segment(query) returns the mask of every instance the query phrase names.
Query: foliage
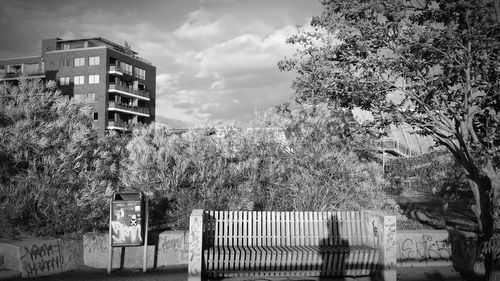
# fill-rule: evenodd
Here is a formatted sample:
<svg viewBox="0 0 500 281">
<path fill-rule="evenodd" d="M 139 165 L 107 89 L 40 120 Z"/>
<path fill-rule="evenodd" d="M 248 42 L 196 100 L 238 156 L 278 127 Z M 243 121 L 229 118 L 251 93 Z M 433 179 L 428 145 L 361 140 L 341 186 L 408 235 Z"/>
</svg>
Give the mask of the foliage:
<svg viewBox="0 0 500 281">
<path fill-rule="evenodd" d="M 167 128 L 158 128 L 153 125 L 135 129 L 133 138 L 127 147 L 129 155 L 125 165 L 124 184 L 130 187 L 136 187 L 152 196 L 156 206 L 163 206 L 163 214 L 158 212 L 159 218 L 171 222 L 171 228 L 186 230 L 190 211 L 195 208 L 226 210 L 306 210 L 371 209 L 397 211 L 396 204 L 381 191 L 385 186 L 380 165 L 365 157 L 360 158 L 358 149 L 362 148 L 363 134 L 354 129 L 355 123 L 349 124 L 353 117 L 343 112 L 332 112 L 323 106 L 293 110 L 283 107 L 284 114 L 264 113 L 251 129 L 243 129 L 233 125 L 222 126 L 217 129 L 210 125 L 200 130 L 192 130 L 180 136 Z"/>
<path fill-rule="evenodd" d="M 268 174 L 271 183 L 275 180 L 271 177 L 280 177 L 280 183 L 286 192 L 280 197 L 287 199 L 283 202 L 293 202 L 292 209 L 315 210 L 362 209 L 394 209 L 393 201 L 387 198 L 382 191 L 386 184 L 382 177 L 381 164 L 368 152 L 372 142 L 370 131 L 356 122 L 350 111 L 340 110 L 335 110 L 324 104 L 313 106 L 300 106 L 294 109 L 280 108 L 285 114 L 270 117 L 266 120 L 261 120 L 261 124 L 266 122 L 272 126 L 282 126 L 287 136 L 288 147 L 292 153 L 280 155 L 277 160 L 278 167 L 286 167 L 285 172 L 279 169 Z"/>
<path fill-rule="evenodd" d="M 40 236 L 51 236 L 97 229 L 102 228 L 105 216 L 106 200 L 105 194 L 113 188 L 118 179 L 117 152 L 110 141 L 113 137 L 98 141 L 86 106 L 64 98 L 51 81 L 45 88 L 39 81 L 22 79 L 18 86 L 4 84 L 0 86 L 0 100 L 1 104 L 0 117 L 0 213 L 5 224 L 3 236 L 35 235 Z"/>
<path fill-rule="evenodd" d="M 324 0 L 324 14 L 311 20 L 312 31 L 304 30 L 287 41 L 298 46 L 298 51 L 295 57 L 283 59 L 278 66 L 283 70 L 295 70 L 299 73 L 293 84 L 296 101 L 304 103 L 327 102 L 335 106 L 348 108 L 359 107 L 371 111 L 375 116 L 374 127 L 383 129 L 390 123 L 404 122 L 420 129 L 420 133 L 433 137 L 437 143 L 447 148 L 454 156 L 466 174 L 475 197 L 476 204 L 474 208 L 482 234 L 481 240 L 487 241 L 499 224 L 500 166 L 500 0 L 451 1 L 359 0 L 350 1 L 334 0 Z M 491 255 L 486 257 L 486 264 L 491 264 Z"/>
<path fill-rule="evenodd" d="M 492 254 L 497 262 L 500 263 L 500 234 L 496 233 L 495 233 L 490 240 L 485 242 L 482 246 L 481 252 L 483 255 L 486 254 Z"/>
<path fill-rule="evenodd" d="M 431 191 L 435 194 L 445 197 L 455 197 L 467 194 L 468 190 L 470 193 L 470 187 L 464 174 L 461 168 L 453 157 L 448 151 L 442 150 L 436 150 L 425 154 L 409 158 L 395 158 L 387 161 L 385 168 L 385 174 L 387 179 L 391 181 L 391 185 L 396 186 L 402 179 L 415 178 L 417 186 L 425 186 L 427 190 Z"/>
</svg>

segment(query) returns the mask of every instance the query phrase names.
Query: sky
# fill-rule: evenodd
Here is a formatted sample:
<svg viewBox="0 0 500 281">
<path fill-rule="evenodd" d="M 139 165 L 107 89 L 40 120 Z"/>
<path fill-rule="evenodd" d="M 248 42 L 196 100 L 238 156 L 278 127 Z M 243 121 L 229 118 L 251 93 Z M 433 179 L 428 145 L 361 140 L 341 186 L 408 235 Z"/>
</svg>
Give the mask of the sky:
<svg viewBox="0 0 500 281">
<path fill-rule="evenodd" d="M 0 58 L 8 58 L 40 55 L 41 40 L 49 38 L 75 39 L 93 37 L 102 37 L 122 45 L 127 41 L 138 55 L 152 62 L 157 67 L 156 86 L 156 121 L 177 128 L 196 127 L 208 120 L 238 123 L 244 125 L 255 117 L 255 113 L 289 100 L 291 90 L 290 86 L 295 76 L 294 72 L 280 72 L 277 66 L 279 60 L 294 53 L 294 47 L 285 43 L 286 39 L 297 31 L 298 26 L 307 26 L 312 16 L 321 15 L 322 7 L 318 0 L 93 0 L 2 0 L 0 6 L 0 18 L 2 29 L 0 33 Z"/>
</svg>

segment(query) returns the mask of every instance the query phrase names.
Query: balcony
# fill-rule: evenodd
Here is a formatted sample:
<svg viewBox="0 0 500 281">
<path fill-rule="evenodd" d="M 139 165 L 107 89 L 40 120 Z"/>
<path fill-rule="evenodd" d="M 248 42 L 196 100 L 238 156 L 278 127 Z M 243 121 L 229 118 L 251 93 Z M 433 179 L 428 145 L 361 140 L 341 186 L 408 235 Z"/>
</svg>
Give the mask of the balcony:
<svg viewBox="0 0 500 281">
<path fill-rule="evenodd" d="M 108 106 L 108 110 L 112 110 L 136 115 L 140 116 L 149 117 L 149 108 L 132 106 L 126 104 L 114 102 L 115 101 L 109 101 Z"/>
<path fill-rule="evenodd" d="M 109 72 L 107 73 L 121 76 L 123 75 L 123 70 L 117 65 L 110 65 Z"/>
<path fill-rule="evenodd" d="M 144 90 L 137 90 L 130 87 L 123 86 L 118 84 L 110 84 L 109 87 L 109 92 L 119 93 L 125 95 L 148 101 L 150 100 L 150 95 L 148 91 Z"/>
<path fill-rule="evenodd" d="M 44 78 L 45 76 L 45 71 L 44 67 L 39 69 L 29 70 L 20 71 L 22 70 L 14 71 L 10 71 L 0 70 L 0 79 L 11 80 L 17 79 L 23 76 L 30 78 Z"/>
<path fill-rule="evenodd" d="M 122 130 L 127 130 L 127 128 L 129 125 L 129 124 L 122 121 L 108 121 L 108 124 L 107 129 Z"/>
</svg>

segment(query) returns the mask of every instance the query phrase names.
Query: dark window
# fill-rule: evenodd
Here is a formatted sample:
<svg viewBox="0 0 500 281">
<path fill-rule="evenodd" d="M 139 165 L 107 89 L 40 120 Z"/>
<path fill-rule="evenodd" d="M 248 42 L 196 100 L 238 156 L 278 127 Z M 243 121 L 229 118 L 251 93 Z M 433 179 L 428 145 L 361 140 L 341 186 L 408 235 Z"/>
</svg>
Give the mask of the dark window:
<svg viewBox="0 0 500 281">
<path fill-rule="evenodd" d="M 96 112 L 93 113 L 93 118 L 94 120 L 98 120 L 98 113 Z"/>
<path fill-rule="evenodd" d="M 63 67 L 70 67 L 71 65 L 71 59 L 65 58 L 67 59 L 61 59 L 60 62 L 60 66 Z"/>
</svg>

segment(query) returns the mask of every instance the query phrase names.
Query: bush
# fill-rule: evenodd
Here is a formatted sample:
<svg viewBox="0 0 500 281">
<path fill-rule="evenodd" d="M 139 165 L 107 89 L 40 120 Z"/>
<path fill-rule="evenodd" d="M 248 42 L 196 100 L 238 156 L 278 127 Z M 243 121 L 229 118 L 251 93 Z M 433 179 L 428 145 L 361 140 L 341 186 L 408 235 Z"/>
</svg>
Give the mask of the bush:
<svg viewBox="0 0 500 281">
<path fill-rule="evenodd" d="M 0 129 L 0 212 L 3 224 L 1 236 L 54 236 L 102 229 L 106 223 L 106 198 L 116 185 L 118 178 L 117 164 L 119 160 L 119 149 L 110 142 L 113 136 L 99 140 L 92 127 L 92 121 L 85 106 L 65 98 L 54 88 L 55 82 L 45 87 L 38 81 L 22 80 L 18 86 L 0 85 L 1 118 Z"/>
<path fill-rule="evenodd" d="M 195 208 L 222 210 L 292 210 L 317 211 L 370 209 L 397 211 L 396 203 L 383 193 L 386 183 L 383 179 L 380 165 L 366 158 L 367 153 L 362 144 L 367 143 L 367 136 L 352 120 L 352 116 L 344 112 L 335 112 L 325 107 L 303 108 L 279 115 L 268 112 L 248 130 L 228 125 L 217 130 L 211 125 L 199 130 L 192 130 L 180 137 L 167 128 L 157 128 L 153 125 L 136 129 L 132 140 L 127 147 L 129 157 L 125 163 L 124 182 L 126 186 L 135 187 L 152 195 L 154 206 L 162 207 L 161 211 L 157 211 L 153 224 L 159 224 L 163 221 L 171 222 L 170 227 L 177 229 L 187 229 L 189 214 Z"/>
<path fill-rule="evenodd" d="M 237 210 L 316 211 L 371 209 L 390 211 L 398 211 L 394 201 L 383 194 L 386 183 L 382 177 L 381 166 L 373 160 L 365 145 L 371 141 L 367 130 L 356 123 L 349 112 L 334 110 L 325 106 L 303 107 L 292 110 L 283 107 L 280 114 L 270 111 L 262 113 L 250 129 L 229 125 L 208 124 L 201 129 L 192 130 L 180 136 L 168 128 L 152 125 L 135 127 L 130 137 L 123 137 L 113 134 L 98 138 L 92 127 L 92 121 L 85 105 L 66 99 L 51 86 L 45 87 L 38 82 L 22 80 L 19 86 L 1 86 L 0 91 L 0 210 L 3 236 L 55 236 L 108 229 L 109 199 L 113 191 L 128 189 L 145 192 L 150 198 L 151 227 L 168 224 L 169 229 L 187 229 L 191 209 Z"/>
<path fill-rule="evenodd" d="M 413 177 L 417 179 L 415 186 L 425 187 L 425 190 L 439 196 L 444 198 L 457 197 L 471 197 L 472 194 L 463 169 L 458 164 L 449 151 L 439 150 L 415 157 L 407 158 L 399 158 L 391 159 L 386 165 L 386 173 L 387 177 L 391 182 L 391 186 L 397 186 L 400 180 Z"/>
</svg>

